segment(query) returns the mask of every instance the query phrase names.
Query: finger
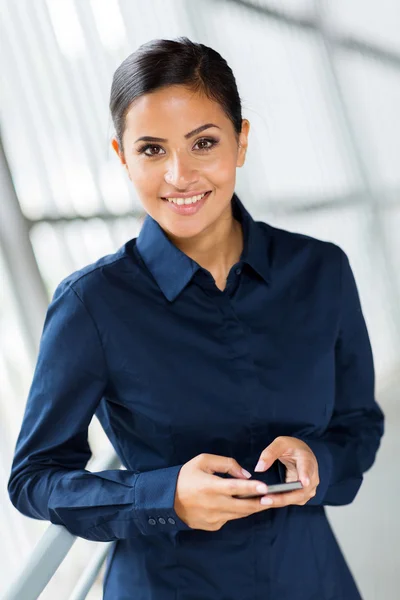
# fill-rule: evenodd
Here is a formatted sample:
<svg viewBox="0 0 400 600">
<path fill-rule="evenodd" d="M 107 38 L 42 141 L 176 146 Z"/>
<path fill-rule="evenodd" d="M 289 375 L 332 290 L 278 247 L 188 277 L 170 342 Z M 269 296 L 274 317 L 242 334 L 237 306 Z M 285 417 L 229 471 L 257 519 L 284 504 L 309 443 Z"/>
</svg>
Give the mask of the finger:
<svg viewBox="0 0 400 600">
<path fill-rule="evenodd" d="M 223 479 L 215 476 L 216 481 L 212 483 L 215 491 L 225 496 L 248 495 L 254 495 L 256 494 L 260 497 L 268 493 L 268 487 L 264 482 L 257 480 L 245 481 L 238 479 Z"/>
<path fill-rule="evenodd" d="M 200 468 L 204 471 L 211 474 L 216 472 L 229 474 L 240 479 L 246 478 L 247 479 L 251 477 L 250 473 L 242 468 L 238 462 L 234 458 L 211 454 L 204 453 L 198 456 Z"/>
<path fill-rule="evenodd" d="M 314 468 L 313 470 L 314 465 L 312 461 L 300 457 L 296 462 L 296 466 L 299 480 L 302 482 L 304 488 L 308 487 L 311 483 L 314 473 L 313 474 Z"/>
<path fill-rule="evenodd" d="M 284 437 L 278 437 L 268 446 L 266 447 L 260 455 L 259 460 L 254 470 L 257 471 L 264 471 L 270 468 L 275 461 L 282 455 L 284 451 L 287 451 L 287 442 Z"/>
<path fill-rule="evenodd" d="M 238 499 L 232 498 L 225 501 L 221 507 L 227 519 L 243 518 L 252 514 L 266 510 L 270 508 L 270 506 L 260 505 L 260 499 Z"/>
<path fill-rule="evenodd" d="M 280 508 L 286 506 L 295 504 L 300 505 L 305 504 L 311 497 L 309 492 L 305 493 L 303 489 L 294 491 L 268 495 L 263 498 L 270 498 L 270 504 L 266 505 L 272 508 Z M 256 501 L 260 503 L 262 507 L 261 499 Z"/>
</svg>

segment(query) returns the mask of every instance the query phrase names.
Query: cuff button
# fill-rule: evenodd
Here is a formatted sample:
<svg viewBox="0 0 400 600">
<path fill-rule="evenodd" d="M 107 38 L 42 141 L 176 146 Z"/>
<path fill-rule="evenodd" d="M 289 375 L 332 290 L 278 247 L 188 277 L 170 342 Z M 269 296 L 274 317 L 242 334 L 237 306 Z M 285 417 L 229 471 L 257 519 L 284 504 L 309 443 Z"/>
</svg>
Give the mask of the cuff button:
<svg viewBox="0 0 400 600">
<path fill-rule="evenodd" d="M 150 519 L 149 517 L 148 522 L 150 525 L 155 525 L 156 523 L 155 519 L 151 518 Z"/>
<path fill-rule="evenodd" d="M 169 523 L 171 524 L 175 524 L 176 522 L 173 518 L 169 517 L 168 520 Z"/>
<path fill-rule="evenodd" d="M 160 517 L 159 519 L 158 517 L 158 521 L 159 523 L 164 525 L 165 523 L 166 525 L 166 522 L 164 518 Z"/>
</svg>

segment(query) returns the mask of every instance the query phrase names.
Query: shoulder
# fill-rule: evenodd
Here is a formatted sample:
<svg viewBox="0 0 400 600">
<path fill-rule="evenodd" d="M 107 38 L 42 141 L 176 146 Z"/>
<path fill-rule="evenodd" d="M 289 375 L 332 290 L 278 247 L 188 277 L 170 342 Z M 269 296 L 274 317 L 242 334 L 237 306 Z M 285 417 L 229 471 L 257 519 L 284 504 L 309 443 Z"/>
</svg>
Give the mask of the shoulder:
<svg viewBox="0 0 400 600">
<path fill-rule="evenodd" d="M 83 295 L 100 293 L 104 292 L 110 282 L 121 277 L 128 271 L 137 271 L 134 252 L 132 254 L 132 247 L 136 241 L 136 237 L 127 242 L 115 252 L 101 257 L 97 260 L 71 273 L 59 282 L 54 293 L 54 299 L 64 294 L 72 292 L 82 300 Z"/>
<path fill-rule="evenodd" d="M 298 260 L 301 262 L 305 261 L 313 263 L 323 261 L 325 265 L 331 263 L 340 268 L 343 259 L 348 257 L 343 249 L 336 243 L 301 233 L 279 228 L 263 221 L 255 221 L 263 233 L 267 242 L 271 256 L 276 264 L 281 264 Z"/>
</svg>

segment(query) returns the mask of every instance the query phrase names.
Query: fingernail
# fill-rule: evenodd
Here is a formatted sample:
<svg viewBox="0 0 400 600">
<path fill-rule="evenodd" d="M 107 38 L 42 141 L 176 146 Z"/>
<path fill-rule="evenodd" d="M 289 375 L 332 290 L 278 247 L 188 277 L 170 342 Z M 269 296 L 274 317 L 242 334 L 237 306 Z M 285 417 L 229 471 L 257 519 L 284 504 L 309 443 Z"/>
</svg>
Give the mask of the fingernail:
<svg viewBox="0 0 400 600">
<path fill-rule="evenodd" d="M 261 483 L 262 484 L 258 484 L 256 487 L 257 492 L 264 494 L 266 494 L 268 491 L 268 489 L 266 485 Z"/>
<path fill-rule="evenodd" d="M 243 474 L 248 478 L 251 478 L 252 475 L 246 470 L 242 468 L 242 470 L 241 468 Z"/>
<path fill-rule="evenodd" d="M 268 497 L 263 497 L 262 499 L 261 497 L 260 503 L 264 505 L 271 505 L 273 502 L 272 498 Z"/>
<path fill-rule="evenodd" d="M 266 463 L 263 460 L 259 460 L 259 461 L 256 466 L 254 470 L 255 471 L 264 471 L 266 467 Z"/>
</svg>

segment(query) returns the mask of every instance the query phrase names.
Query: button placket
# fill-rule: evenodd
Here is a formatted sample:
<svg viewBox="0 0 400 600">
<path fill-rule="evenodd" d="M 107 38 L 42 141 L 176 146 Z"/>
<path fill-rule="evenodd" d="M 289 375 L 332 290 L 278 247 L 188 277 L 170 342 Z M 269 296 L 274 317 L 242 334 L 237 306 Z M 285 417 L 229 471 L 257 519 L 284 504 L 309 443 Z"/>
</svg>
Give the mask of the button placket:
<svg viewBox="0 0 400 600">
<path fill-rule="evenodd" d="M 231 300 L 227 294 L 221 294 L 216 300 L 224 322 L 224 326 L 225 342 L 228 346 L 231 352 L 231 359 L 247 362 L 249 356 L 251 356 L 245 330 L 233 307 Z"/>
</svg>

